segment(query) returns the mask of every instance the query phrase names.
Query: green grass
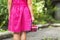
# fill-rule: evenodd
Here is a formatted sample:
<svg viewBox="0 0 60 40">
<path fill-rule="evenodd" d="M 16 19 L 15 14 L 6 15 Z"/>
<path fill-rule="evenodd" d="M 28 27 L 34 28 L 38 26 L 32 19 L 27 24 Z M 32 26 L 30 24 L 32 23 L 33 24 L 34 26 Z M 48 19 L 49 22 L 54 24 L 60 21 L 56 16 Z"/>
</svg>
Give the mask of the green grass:
<svg viewBox="0 0 60 40">
<path fill-rule="evenodd" d="M 49 38 L 44 38 L 41 40 L 60 40 L 57 38 L 47 37 Z"/>
<path fill-rule="evenodd" d="M 0 32 L 5 32 L 9 30 L 6 30 L 0 29 Z"/>
</svg>

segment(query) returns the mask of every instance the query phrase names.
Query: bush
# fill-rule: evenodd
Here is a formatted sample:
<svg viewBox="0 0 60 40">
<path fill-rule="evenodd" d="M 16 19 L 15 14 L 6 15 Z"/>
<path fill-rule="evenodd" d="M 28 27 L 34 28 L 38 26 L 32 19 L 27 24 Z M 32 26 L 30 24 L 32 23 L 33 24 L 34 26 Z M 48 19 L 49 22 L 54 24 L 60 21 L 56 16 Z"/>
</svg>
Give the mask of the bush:
<svg viewBox="0 0 60 40">
<path fill-rule="evenodd" d="M 35 21 L 34 22 L 35 24 L 39 24 L 42 23 L 43 24 L 47 22 L 43 20 L 45 20 L 44 14 L 45 16 L 44 12 L 44 8 L 45 2 L 44 0 L 39 0 L 35 2 L 33 6 L 34 12 Z"/>
<path fill-rule="evenodd" d="M 7 0 L 2 1 L 4 0 L 0 0 L 0 29 L 4 27 L 4 29 L 8 28 L 4 26 L 7 26 L 7 23 L 8 16 L 7 12 L 8 14 L 7 7 Z"/>
</svg>

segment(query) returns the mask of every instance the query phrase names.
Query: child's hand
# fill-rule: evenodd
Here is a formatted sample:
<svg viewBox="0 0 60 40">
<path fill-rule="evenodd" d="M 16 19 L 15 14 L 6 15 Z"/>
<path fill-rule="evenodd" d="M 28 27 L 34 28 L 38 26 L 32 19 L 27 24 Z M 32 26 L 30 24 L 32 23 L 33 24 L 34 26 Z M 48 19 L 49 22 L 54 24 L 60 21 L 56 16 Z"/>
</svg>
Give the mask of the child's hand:
<svg viewBox="0 0 60 40">
<path fill-rule="evenodd" d="M 34 17 L 32 15 L 32 22 L 34 22 Z"/>
</svg>

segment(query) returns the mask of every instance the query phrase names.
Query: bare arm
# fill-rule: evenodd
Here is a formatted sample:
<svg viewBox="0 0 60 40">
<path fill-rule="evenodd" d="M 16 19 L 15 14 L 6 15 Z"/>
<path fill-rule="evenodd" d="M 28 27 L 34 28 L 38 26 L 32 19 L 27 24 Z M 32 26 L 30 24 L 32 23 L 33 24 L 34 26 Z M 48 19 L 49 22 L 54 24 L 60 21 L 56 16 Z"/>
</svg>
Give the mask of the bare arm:
<svg viewBox="0 0 60 40">
<path fill-rule="evenodd" d="M 34 20 L 33 11 L 32 4 L 32 0 L 28 0 L 28 6 L 30 10 L 32 19 L 33 22 Z"/>
<path fill-rule="evenodd" d="M 12 0 L 8 0 L 8 12 L 10 15 L 10 10 L 12 2 Z"/>
</svg>

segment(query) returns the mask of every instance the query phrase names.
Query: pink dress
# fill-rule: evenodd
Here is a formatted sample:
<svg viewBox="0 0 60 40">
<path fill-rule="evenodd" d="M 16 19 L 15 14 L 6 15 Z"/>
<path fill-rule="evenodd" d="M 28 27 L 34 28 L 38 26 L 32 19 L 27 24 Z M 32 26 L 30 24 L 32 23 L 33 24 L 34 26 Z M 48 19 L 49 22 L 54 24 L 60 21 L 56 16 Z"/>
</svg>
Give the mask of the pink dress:
<svg viewBox="0 0 60 40">
<path fill-rule="evenodd" d="M 8 30 L 13 32 L 17 32 L 30 31 L 31 30 L 31 26 L 32 24 L 30 11 L 27 4 L 27 0 L 12 0 L 12 4 L 10 12 L 10 15 L 8 21 Z"/>
</svg>

